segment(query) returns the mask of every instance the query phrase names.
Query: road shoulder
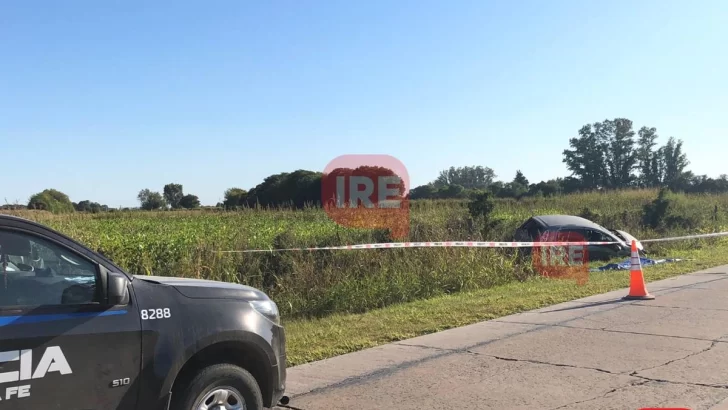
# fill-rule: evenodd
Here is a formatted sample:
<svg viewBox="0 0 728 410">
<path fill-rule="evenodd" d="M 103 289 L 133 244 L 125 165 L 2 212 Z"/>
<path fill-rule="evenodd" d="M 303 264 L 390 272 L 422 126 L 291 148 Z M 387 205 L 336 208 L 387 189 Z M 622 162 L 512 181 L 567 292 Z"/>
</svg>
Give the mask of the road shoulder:
<svg viewBox="0 0 728 410">
<path fill-rule="evenodd" d="M 490 391 L 517 386 L 529 386 L 536 391 L 542 388 L 540 407 L 545 408 L 580 408 L 582 402 L 608 409 L 612 402 L 630 406 L 632 401 L 678 400 L 687 396 L 705 398 L 698 405 L 704 408 L 728 397 L 728 386 L 723 387 L 728 376 L 719 365 L 728 355 L 728 346 L 724 326 L 728 318 L 728 265 L 713 268 L 649 283 L 648 288 L 657 298 L 651 301 L 623 301 L 627 288 L 388 344 L 290 368 L 287 393 L 292 397 L 291 405 L 306 403 L 305 409 L 320 408 L 315 403 L 319 400 L 331 408 L 336 408 L 330 397 L 345 397 L 349 394 L 361 395 L 368 388 L 382 384 L 380 390 L 394 389 L 392 395 L 419 390 L 426 381 L 448 375 L 440 384 L 459 378 L 458 369 L 487 384 Z M 509 392 L 499 398 L 490 393 L 491 404 L 508 405 Z M 484 368 L 499 371 L 504 380 L 498 382 L 488 377 Z M 406 380 L 419 380 L 419 386 L 398 390 L 392 386 L 410 383 Z M 552 390 L 563 384 L 571 385 L 572 391 L 554 395 Z M 387 401 L 375 394 L 369 404 L 382 405 Z M 357 400 L 358 408 L 367 408 L 366 401 Z M 477 401 L 479 388 L 473 388 L 470 392 Z M 441 388 L 432 387 L 420 393 L 435 392 Z M 576 380 L 590 380 L 594 383 L 580 384 Z M 544 384 L 544 378 L 551 380 L 555 385 Z M 700 368 L 711 371 L 701 375 Z"/>
</svg>

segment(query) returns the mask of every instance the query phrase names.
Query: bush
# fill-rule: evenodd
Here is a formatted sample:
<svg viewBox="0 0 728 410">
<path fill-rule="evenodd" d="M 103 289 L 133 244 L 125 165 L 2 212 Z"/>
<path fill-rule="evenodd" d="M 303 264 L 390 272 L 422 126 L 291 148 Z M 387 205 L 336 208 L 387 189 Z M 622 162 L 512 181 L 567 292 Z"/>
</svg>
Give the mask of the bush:
<svg viewBox="0 0 728 410">
<path fill-rule="evenodd" d="M 690 230 L 695 229 L 702 225 L 702 219 L 697 211 L 685 203 L 685 199 L 667 189 L 661 189 L 656 199 L 643 207 L 642 224 L 645 226 L 661 232 L 669 230 Z"/>
<path fill-rule="evenodd" d="M 32 196 L 29 201 L 28 206 L 29 209 L 44 210 L 54 213 L 71 213 L 75 211 L 73 204 L 67 195 L 55 189 L 47 189 Z"/>
<path fill-rule="evenodd" d="M 495 205 L 489 192 L 482 192 L 475 195 L 473 199 L 468 203 L 468 209 L 471 216 L 474 219 L 482 218 L 486 220 L 486 221 L 490 219 L 491 214 L 495 207 Z"/>
<path fill-rule="evenodd" d="M 670 205 L 670 200 L 668 197 L 668 192 L 663 188 L 659 193 L 657 198 L 649 204 L 645 205 L 643 208 L 642 224 L 653 229 L 656 229 L 663 224 L 663 222 L 667 214 L 668 209 Z"/>
</svg>

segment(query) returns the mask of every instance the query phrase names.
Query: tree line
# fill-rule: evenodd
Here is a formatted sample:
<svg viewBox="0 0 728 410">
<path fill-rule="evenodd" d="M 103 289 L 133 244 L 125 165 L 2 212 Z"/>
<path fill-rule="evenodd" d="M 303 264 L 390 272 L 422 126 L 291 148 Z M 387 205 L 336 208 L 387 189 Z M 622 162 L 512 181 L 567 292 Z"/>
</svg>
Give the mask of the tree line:
<svg viewBox="0 0 728 410">
<path fill-rule="evenodd" d="M 440 198 L 457 198 L 472 197 L 482 191 L 489 191 L 493 196 L 503 198 L 509 197 L 518 198 L 529 196 L 548 196 L 586 191 L 637 188 L 666 188 L 676 192 L 697 193 L 715 193 L 728 192 L 728 175 L 723 174 L 716 178 L 695 174 L 687 169 L 689 162 L 683 148 L 683 142 L 670 136 L 662 147 L 657 144 L 658 135 L 656 127 L 643 126 L 635 133 L 632 121 L 623 117 L 583 125 L 578 131 L 578 136 L 569 139 L 569 148 L 562 151 L 562 159 L 571 175 L 531 184 L 520 170 L 510 182 L 495 181 L 496 175 L 492 169 L 485 167 L 453 167 L 440 173 L 436 180 L 428 184 L 414 188 L 411 192 L 411 199 Z"/>
<path fill-rule="evenodd" d="M 175 209 L 195 209 L 201 206 L 198 196 L 191 194 L 184 194 L 183 184 L 173 183 L 164 185 L 162 193 L 145 188 L 138 193 L 137 198 L 140 204 L 140 208 L 144 210 Z"/>
<path fill-rule="evenodd" d="M 644 126 L 635 132 L 633 122 L 625 117 L 583 125 L 578 131 L 578 135 L 569 139 L 569 148 L 562 150 L 562 161 L 570 172 L 568 176 L 532 183 L 519 169 L 511 180 L 500 181 L 492 168 L 485 166 L 471 166 L 453 167 L 440 171 L 435 181 L 410 189 L 408 199 L 469 199 L 478 198 L 485 192 L 496 198 L 519 198 L 537 196 L 550 196 L 580 192 L 635 188 L 666 188 L 675 192 L 698 193 L 717 193 L 728 192 L 728 175 L 723 174 L 716 178 L 695 174 L 687 169 L 689 163 L 681 141 L 670 136 L 662 147 L 657 145 L 658 134 L 656 128 Z M 236 187 L 225 190 L 224 201 L 216 206 L 227 208 L 261 205 L 265 206 L 286 205 L 301 206 L 305 203 L 320 204 L 320 194 L 322 173 L 303 170 L 272 175 L 249 191 Z"/>
<path fill-rule="evenodd" d="M 82 212 L 89 212 L 94 213 L 114 211 L 117 209 L 88 200 L 83 200 L 77 203 L 71 201 L 67 194 L 55 189 L 47 189 L 31 196 L 27 206 L 5 204 L 0 209 L 25 209 L 50 211 L 55 213 Z M 162 193 L 148 189 L 142 189 L 136 197 L 140 204 L 139 209 L 146 210 L 179 209 L 195 209 L 201 207 L 198 196 L 184 193 L 183 186 L 174 182 L 164 185 Z"/>
<path fill-rule="evenodd" d="M 676 192 L 699 193 L 715 193 L 728 192 L 728 176 L 723 174 L 716 178 L 695 174 L 687 169 L 689 162 L 681 140 L 669 137 L 664 145 L 659 146 L 657 128 L 644 126 L 635 132 L 632 121 L 624 117 L 583 125 L 575 136 L 569 139 L 569 147 L 562 151 L 562 161 L 570 172 L 568 176 L 532 183 L 519 169 L 511 180 L 499 181 L 494 170 L 486 166 L 461 166 L 442 170 L 432 182 L 411 189 L 408 195 L 409 199 L 458 199 L 475 198 L 485 192 L 496 198 L 520 198 L 532 196 L 549 196 L 587 191 L 635 188 L 666 188 Z M 224 200 L 215 206 L 228 209 L 261 206 L 321 206 L 322 179 L 333 175 L 300 169 L 292 172 L 283 172 L 271 175 L 249 190 L 233 186 L 224 192 Z M 139 208 L 145 210 L 178 209 L 194 209 L 202 206 L 197 195 L 185 194 L 181 183 L 168 183 L 161 192 L 143 188 L 138 194 Z M 27 207 L 31 209 L 44 209 L 56 212 L 84 211 L 89 212 L 101 212 L 109 210 L 108 206 L 87 200 L 74 203 L 63 193 L 54 189 L 48 189 L 31 197 Z M 333 174 L 356 173 L 360 175 L 382 175 L 382 169 L 360 167 L 354 170 L 336 170 Z"/>
</svg>

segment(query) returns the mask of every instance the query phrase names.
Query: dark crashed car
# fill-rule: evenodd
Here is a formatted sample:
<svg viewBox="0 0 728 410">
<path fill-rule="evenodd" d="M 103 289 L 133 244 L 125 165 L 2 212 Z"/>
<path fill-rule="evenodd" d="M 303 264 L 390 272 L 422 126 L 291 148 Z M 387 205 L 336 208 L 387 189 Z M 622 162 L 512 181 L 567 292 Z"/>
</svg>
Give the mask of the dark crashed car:
<svg viewBox="0 0 728 410">
<path fill-rule="evenodd" d="M 561 241 L 566 239 L 570 241 L 605 242 L 615 242 L 611 244 L 599 245 L 589 245 L 587 251 L 590 260 L 608 260 L 629 257 L 631 253 L 631 240 L 637 241 L 637 247 L 641 254 L 645 254 L 642 244 L 631 235 L 623 231 L 614 229 L 608 229 L 589 220 L 581 217 L 569 215 L 541 215 L 529 218 L 516 230 L 515 240 L 521 242 Z M 522 248 L 527 254 L 530 248 Z"/>
</svg>

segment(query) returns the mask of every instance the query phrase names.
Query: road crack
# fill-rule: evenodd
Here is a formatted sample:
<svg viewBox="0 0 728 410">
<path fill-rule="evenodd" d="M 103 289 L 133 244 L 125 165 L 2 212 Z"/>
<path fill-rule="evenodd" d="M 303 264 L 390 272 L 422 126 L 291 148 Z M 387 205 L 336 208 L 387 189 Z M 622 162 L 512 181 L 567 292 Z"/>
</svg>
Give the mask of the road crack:
<svg viewBox="0 0 728 410">
<path fill-rule="evenodd" d="M 682 385 L 697 386 L 702 387 L 722 389 L 728 389 L 728 384 L 716 384 L 704 383 L 688 382 L 676 381 L 645 376 L 638 374 L 641 372 L 652 370 L 680 361 L 708 352 L 720 343 L 722 342 L 718 340 L 714 340 L 710 346 L 697 352 L 692 353 L 680 358 L 674 359 L 659 365 L 643 369 L 636 370 L 630 373 L 629 376 L 636 377 L 647 381 Z"/>
<path fill-rule="evenodd" d="M 728 311 L 728 309 L 714 308 L 689 307 L 681 306 L 671 306 L 663 305 L 649 304 L 634 303 L 633 306 L 664 309 L 679 310 L 681 309 L 684 310 L 711 311 L 715 311 L 722 312 Z"/>
<path fill-rule="evenodd" d="M 610 329 L 614 326 L 609 326 L 598 328 L 582 327 L 559 323 L 552 324 L 543 324 L 537 325 L 549 328 L 554 327 L 590 331 L 601 331 L 609 333 L 624 334 L 639 335 L 660 337 L 690 340 L 707 341 L 712 342 L 716 340 L 696 337 L 672 335 L 667 334 L 651 333 L 632 331 Z M 519 324 L 528 325 L 534 325 L 534 323 L 510 321 L 499 321 L 499 323 Z M 728 340 L 717 340 L 718 342 L 724 343 L 728 343 Z M 585 320 L 584 318 L 578 318 Z M 563 322 L 569 322 L 571 320 Z M 724 335 L 720 337 L 727 336 Z"/>
<path fill-rule="evenodd" d="M 577 401 L 566 404 L 552 409 L 552 410 L 556 410 L 564 408 L 570 406 L 585 403 L 603 398 L 615 392 L 633 387 L 643 385 L 648 383 L 651 381 L 643 380 L 631 382 L 627 385 L 611 389 L 608 391 L 600 395 L 584 400 Z"/>
<path fill-rule="evenodd" d="M 467 350 L 463 348 L 445 348 L 434 346 L 430 346 L 418 344 L 412 344 L 401 342 L 394 342 L 396 345 L 410 347 L 433 350 L 441 352 L 451 352 L 453 353 L 464 352 Z"/>
<path fill-rule="evenodd" d="M 636 373 L 630 374 L 630 376 L 639 378 L 647 381 L 648 382 L 652 382 L 665 383 L 679 385 L 683 385 L 703 387 L 719 389 L 728 389 L 728 385 L 724 384 L 713 384 L 703 383 L 685 382 L 671 381 L 671 380 L 652 378 L 638 375 Z"/>
<path fill-rule="evenodd" d="M 686 356 L 671 360 L 659 365 L 647 368 L 640 369 L 633 371 L 630 375 L 636 376 L 638 372 L 642 372 L 644 371 L 651 370 L 666 366 L 673 363 L 690 358 L 709 351 L 715 347 L 718 343 L 722 342 L 718 340 L 713 340 L 710 346 L 697 352 L 694 352 L 687 355 Z"/>
<path fill-rule="evenodd" d="M 605 369 L 589 367 L 584 367 L 573 365 L 557 363 L 553 363 L 529 359 L 521 359 L 504 357 L 479 353 L 468 350 L 466 350 L 467 353 L 493 358 L 499 360 L 515 362 L 524 362 L 534 364 L 548 365 L 550 366 L 571 368 L 587 370 L 591 370 L 601 372 L 613 375 L 624 375 L 624 373 L 613 372 Z"/>
</svg>

